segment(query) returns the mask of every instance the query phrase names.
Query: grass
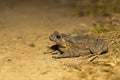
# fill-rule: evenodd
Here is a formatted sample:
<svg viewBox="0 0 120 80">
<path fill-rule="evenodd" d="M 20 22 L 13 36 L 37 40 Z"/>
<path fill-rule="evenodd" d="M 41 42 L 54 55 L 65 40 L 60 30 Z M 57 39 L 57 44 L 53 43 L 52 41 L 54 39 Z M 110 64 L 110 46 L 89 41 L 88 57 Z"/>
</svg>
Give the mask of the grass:
<svg viewBox="0 0 120 80">
<path fill-rule="evenodd" d="M 94 15 L 99 16 L 97 15 L 108 16 L 112 14 L 110 13 L 120 13 L 119 7 L 120 9 L 119 4 L 120 6 L 120 1 L 118 0 L 113 0 L 115 1 L 111 0 L 95 0 L 97 1 L 93 0 L 86 0 L 82 1 L 78 0 L 77 2 L 76 0 L 76 6 L 77 12 L 79 16 L 92 15 Z"/>
<path fill-rule="evenodd" d="M 69 68 L 75 69 L 79 71 L 80 73 L 80 79 L 82 79 L 82 78 L 86 80 L 120 80 L 120 68 L 119 70 L 120 62 L 120 30 L 118 28 L 113 30 L 110 30 L 109 27 L 107 29 L 106 26 L 102 25 L 98 23 L 94 22 L 93 24 L 93 28 L 91 29 L 86 29 L 82 31 L 84 32 L 81 32 L 77 29 L 74 30 L 71 34 L 72 36 L 76 36 L 86 33 L 92 33 L 88 35 L 90 35 L 94 34 L 98 36 L 108 42 L 108 44 L 109 52 L 107 54 L 103 55 L 102 55 L 98 58 L 92 62 L 88 62 L 80 61 L 83 62 L 78 65 L 74 65 L 70 64 L 64 66 L 67 66 Z"/>
</svg>

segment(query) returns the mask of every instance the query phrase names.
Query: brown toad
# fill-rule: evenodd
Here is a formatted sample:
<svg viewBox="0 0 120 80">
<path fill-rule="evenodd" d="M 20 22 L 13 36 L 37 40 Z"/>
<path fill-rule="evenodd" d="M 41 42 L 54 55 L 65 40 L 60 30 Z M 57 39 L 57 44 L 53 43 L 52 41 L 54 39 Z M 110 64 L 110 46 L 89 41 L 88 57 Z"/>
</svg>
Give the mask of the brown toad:
<svg viewBox="0 0 120 80">
<path fill-rule="evenodd" d="M 108 51 L 108 46 L 106 42 L 105 42 L 101 39 L 95 39 L 94 37 L 86 36 L 74 36 L 74 37 L 64 34 L 60 33 L 56 31 L 54 33 L 49 36 L 49 39 L 54 42 L 55 42 L 56 45 L 53 46 L 54 47 L 56 46 L 56 49 L 54 50 L 58 50 L 59 54 L 56 56 L 54 56 L 52 57 L 57 59 L 60 58 L 69 58 L 82 56 L 89 55 L 99 55 L 105 53 L 109 52 Z"/>
</svg>

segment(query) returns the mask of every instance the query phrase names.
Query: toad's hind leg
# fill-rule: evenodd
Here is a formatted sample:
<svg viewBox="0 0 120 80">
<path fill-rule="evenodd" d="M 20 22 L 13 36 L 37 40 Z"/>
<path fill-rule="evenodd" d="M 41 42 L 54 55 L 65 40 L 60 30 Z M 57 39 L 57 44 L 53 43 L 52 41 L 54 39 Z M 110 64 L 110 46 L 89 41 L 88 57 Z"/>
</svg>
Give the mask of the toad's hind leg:
<svg viewBox="0 0 120 80">
<path fill-rule="evenodd" d="M 71 56 L 69 54 L 65 53 L 61 54 L 59 54 L 55 56 L 53 56 L 51 57 L 57 59 L 62 58 L 69 58 Z"/>
<path fill-rule="evenodd" d="M 92 61 L 98 57 L 102 54 L 109 52 L 108 51 L 108 44 L 102 40 L 100 39 L 99 39 L 94 42 L 96 43 L 93 43 L 92 47 L 91 45 L 89 50 L 91 54 L 89 57 L 90 57 L 89 61 L 91 62 Z"/>
</svg>

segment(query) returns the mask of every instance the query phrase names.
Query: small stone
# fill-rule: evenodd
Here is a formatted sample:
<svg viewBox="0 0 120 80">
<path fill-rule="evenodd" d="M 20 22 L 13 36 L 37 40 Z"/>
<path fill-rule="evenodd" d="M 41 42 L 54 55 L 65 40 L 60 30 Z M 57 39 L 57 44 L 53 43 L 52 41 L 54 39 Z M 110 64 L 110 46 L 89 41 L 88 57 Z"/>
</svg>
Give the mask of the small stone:
<svg viewBox="0 0 120 80">
<path fill-rule="evenodd" d="M 36 44 L 32 43 L 28 45 L 31 47 L 35 47 L 35 45 Z"/>
</svg>

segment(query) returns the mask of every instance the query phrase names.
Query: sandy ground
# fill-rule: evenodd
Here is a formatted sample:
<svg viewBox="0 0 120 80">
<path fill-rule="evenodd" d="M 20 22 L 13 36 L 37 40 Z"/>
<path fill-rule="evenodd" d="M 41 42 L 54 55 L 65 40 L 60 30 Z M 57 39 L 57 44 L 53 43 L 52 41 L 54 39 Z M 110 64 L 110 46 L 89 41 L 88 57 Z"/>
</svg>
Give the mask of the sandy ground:
<svg viewBox="0 0 120 80">
<path fill-rule="evenodd" d="M 44 53 L 47 49 L 46 47 L 50 45 L 51 43 L 48 38 L 48 37 L 52 32 L 57 30 L 57 31 L 65 33 L 69 33 L 73 31 L 75 29 L 82 29 L 81 25 L 87 24 L 88 28 L 90 25 L 90 23 L 94 20 L 88 17 L 75 17 L 71 16 L 72 10 L 69 9 L 71 8 L 65 8 L 57 6 L 57 7 L 51 5 L 49 6 L 42 6 L 44 5 L 38 6 L 24 6 L 26 5 L 20 6 L 18 5 L 17 7 L 10 9 L 9 8 L 1 9 L 0 16 L 0 80 L 106 80 L 109 75 L 109 74 L 104 73 L 100 74 L 101 72 L 99 66 L 96 66 L 86 62 L 82 61 L 78 58 L 68 59 L 61 59 L 57 60 L 53 59 L 51 54 L 44 54 Z M 96 73 L 96 71 L 99 73 L 92 75 L 92 73 Z M 82 67 L 79 69 L 75 66 Z M 35 46 L 31 46 L 32 42 Z M 94 66 L 96 67 L 94 69 L 93 65 Z M 100 75 L 102 76 L 100 78 L 99 75 Z M 106 71 L 107 67 L 105 67 Z"/>
</svg>

